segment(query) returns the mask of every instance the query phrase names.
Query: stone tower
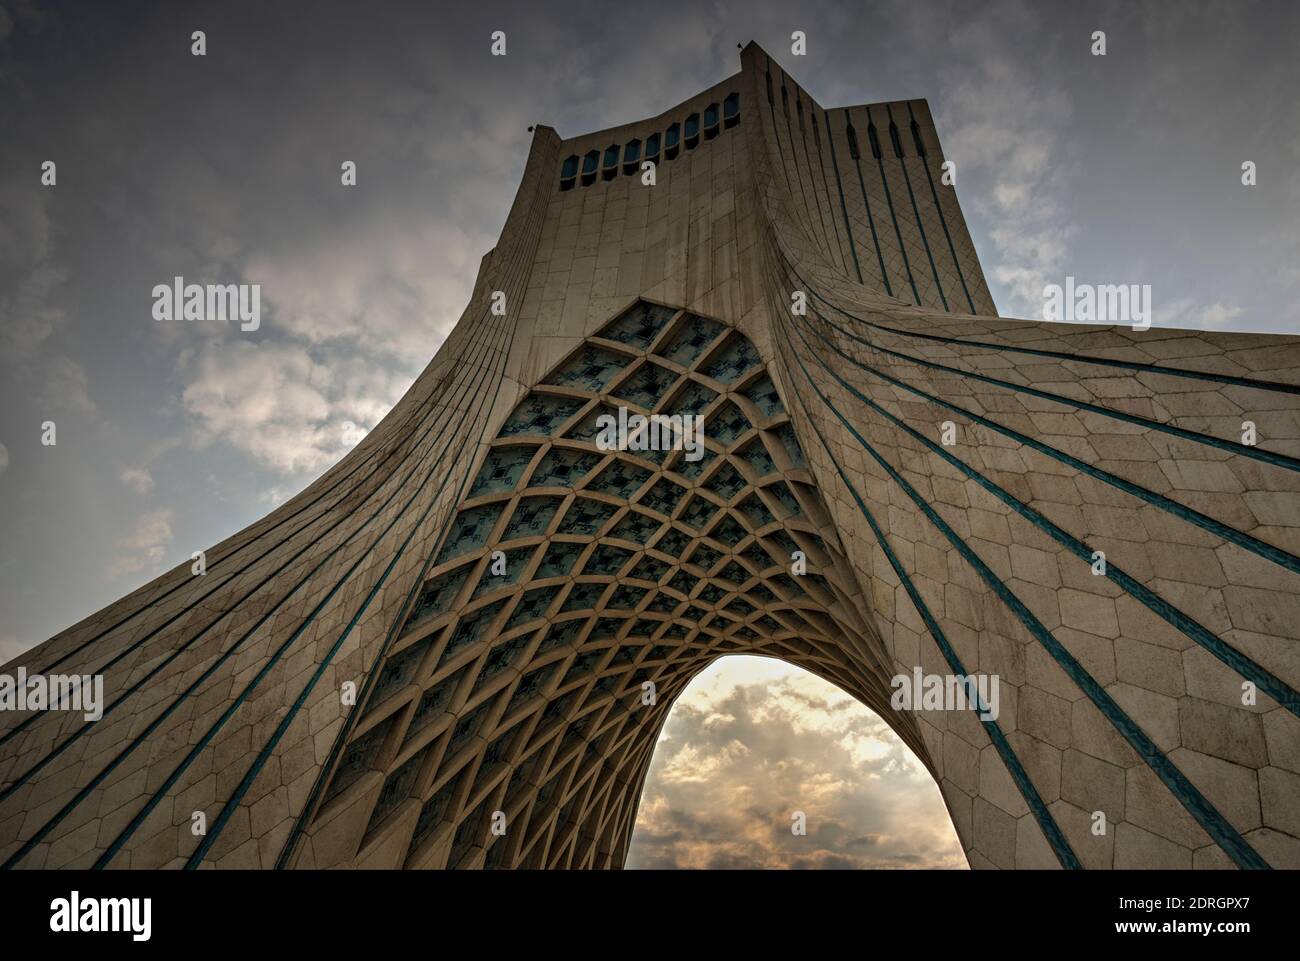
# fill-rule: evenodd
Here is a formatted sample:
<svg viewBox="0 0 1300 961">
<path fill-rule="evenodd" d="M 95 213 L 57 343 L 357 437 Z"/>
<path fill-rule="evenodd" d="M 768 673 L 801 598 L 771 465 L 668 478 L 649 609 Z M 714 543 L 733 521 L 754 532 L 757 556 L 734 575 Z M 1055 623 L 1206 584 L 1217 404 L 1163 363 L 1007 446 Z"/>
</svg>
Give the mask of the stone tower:
<svg viewBox="0 0 1300 961">
<path fill-rule="evenodd" d="M 484 257 L 469 308 L 408 394 L 358 447 L 296 498 L 208 551 L 205 575 L 184 564 L 25 654 L 5 672 L 103 675 L 107 711 L 94 723 L 75 713 L 0 714 L 0 859 L 6 867 L 620 867 L 656 738 L 675 697 L 709 661 L 729 652 L 777 656 L 842 687 L 885 718 L 935 777 L 973 867 L 1300 867 L 1300 340 L 1282 337 L 999 319 L 959 208 L 928 106 L 921 100 L 824 109 L 752 43 L 737 74 L 657 117 L 567 140 L 539 126 L 499 245 Z M 667 450 L 601 442 L 601 416 L 702 415 L 704 448 Z M 997 678 L 998 707 L 895 710 L 894 677 Z"/>
</svg>

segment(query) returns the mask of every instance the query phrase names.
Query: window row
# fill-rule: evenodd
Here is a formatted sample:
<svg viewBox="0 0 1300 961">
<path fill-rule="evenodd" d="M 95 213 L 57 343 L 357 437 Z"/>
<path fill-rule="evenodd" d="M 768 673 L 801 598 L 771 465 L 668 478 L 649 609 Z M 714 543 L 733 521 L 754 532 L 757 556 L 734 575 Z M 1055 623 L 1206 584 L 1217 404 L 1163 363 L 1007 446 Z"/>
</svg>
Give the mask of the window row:
<svg viewBox="0 0 1300 961">
<path fill-rule="evenodd" d="M 672 160 L 678 155 L 683 145 L 689 150 L 694 149 L 703 140 L 714 139 L 722 129 L 734 127 L 740 120 L 739 94 L 734 92 L 725 97 L 721 107 L 716 102 L 708 105 L 703 112 L 702 125 L 700 113 L 691 113 L 683 123 L 673 122 L 662 135 L 657 132 L 648 136 L 644 142 L 635 138 L 622 145 L 612 144 L 603 151 L 592 149 L 582 157 L 571 155 L 563 162 L 560 180 L 560 190 L 570 190 L 577 184 L 580 171 L 583 187 L 594 183 L 599 173 L 607 181 L 617 176 L 621 159 L 623 174 L 634 174 L 643 161 L 659 162 L 661 158 Z"/>
<path fill-rule="evenodd" d="M 869 143 L 873 159 L 880 160 L 883 155 L 879 137 L 874 122 L 869 121 L 867 131 Z M 913 119 L 910 124 L 911 133 L 916 155 L 924 158 L 927 154 L 918 123 Z M 900 159 L 905 156 L 897 125 L 891 120 L 889 124 L 889 133 L 894 156 Z M 846 126 L 846 135 L 849 145 L 851 157 L 856 160 L 860 158 L 860 150 L 855 127 L 849 121 Z"/>
<path fill-rule="evenodd" d="M 860 158 L 860 150 L 855 127 L 847 119 L 848 114 L 846 109 L 846 135 L 849 145 L 851 157 L 856 160 Z M 869 118 L 868 137 L 873 159 L 880 160 L 883 156 L 877 129 Z M 918 124 L 914 118 L 910 122 L 911 134 L 917 157 L 926 157 L 927 153 Z M 894 156 L 900 159 L 904 157 L 904 151 L 897 126 L 891 118 L 889 125 L 889 132 Z M 769 70 L 766 74 L 766 91 L 769 104 L 775 106 L 771 74 Z M 800 132 L 804 131 L 804 116 L 802 102 L 796 94 L 796 106 Z M 783 109 L 788 114 L 788 90 L 783 82 L 780 90 Z M 816 125 L 816 117 L 814 112 L 813 120 Z"/>
</svg>

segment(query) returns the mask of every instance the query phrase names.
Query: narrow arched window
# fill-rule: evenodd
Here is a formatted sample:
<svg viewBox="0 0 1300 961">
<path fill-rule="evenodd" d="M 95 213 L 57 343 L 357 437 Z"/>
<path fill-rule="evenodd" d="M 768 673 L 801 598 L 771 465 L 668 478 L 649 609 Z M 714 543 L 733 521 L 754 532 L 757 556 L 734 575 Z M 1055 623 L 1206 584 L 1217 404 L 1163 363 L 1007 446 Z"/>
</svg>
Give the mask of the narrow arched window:
<svg viewBox="0 0 1300 961">
<path fill-rule="evenodd" d="M 876 128 L 874 122 L 870 122 L 868 129 L 868 136 L 872 154 L 874 159 L 880 160 L 883 156 Z"/>
<path fill-rule="evenodd" d="M 563 190 L 569 190 L 575 185 L 579 164 L 579 157 L 576 155 L 571 155 L 565 159 L 562 167 L 560 189 Z"/>
<path fill-rule="evenodd" d="M 698 113 L 694 113 L 689 115 L 685 122 L 685 142 L 688 149 L 692 149 L 699 143 L 700 121 L 700 117 Z"/>
<path fill-rule="evenodd" d="M 594 182 L 599 162 L 599 151 L 593 149 L 584 155 L 582 171 L 582 182 L 584 186 L 589 185 Z"/>
<path fill-rule="evenodd" d="M 609 180 L 616 176 L 618 171 L 617 167 L 621 149 L 619 145 L 615 144 L 607 147 L 604 154 L 603 175 L 604 179 Z"/>
<path fill-rule="evenodd" d="M 860 158 L 860 152 L 855 129 L 851 123 L 846 127 L 846 135 L 848 142 L 850 155 L 852 159 L 856 160 Z"/>
<path fill-rule="evenodd" d="M 924 158 L 927 155 L 925 146 L 921 135 L 919 126 L 914 118 L 911 122 L 911 131 L 917 155 Z"/>
<path fill-rule="evenodd" d="M 706 138 L 711 138 L 717 135 L 720 129 L 719 122 L 719 104 L 715 102 L 708 105 L 704 112 L 704 128 Z"/>
<path fill-rule="evenodd" d="M 640 157 L 641 143 L 639 139 L 634 138 L 625 145 L 623 153 L 623 170 L 625 174 L 631 174 L 635 172 Z"/>
<path fill-rule="evenodd" d="M 660 134 L 656 132 L 647 137 L 645 148 L 645 159 L 652 161 L 657 162 L 659 158 L 660 148 Z"/>
<path fill-rule="evenodd" d="M 665 136 L 665 144 L 664 146 L 666 158 L 670 160 L 675 158 L 679 151 L 680 139 L 680 124 L 674 123 L 668 127 Z"/>
<path fill-rule="evenodd" d="M 723 109 L 724 127 L 729 128 L 733 126 L 739 121 L 740 107 L 740 97 L 738 93 L 732 92 L 725 98 Z"/>
</svg>

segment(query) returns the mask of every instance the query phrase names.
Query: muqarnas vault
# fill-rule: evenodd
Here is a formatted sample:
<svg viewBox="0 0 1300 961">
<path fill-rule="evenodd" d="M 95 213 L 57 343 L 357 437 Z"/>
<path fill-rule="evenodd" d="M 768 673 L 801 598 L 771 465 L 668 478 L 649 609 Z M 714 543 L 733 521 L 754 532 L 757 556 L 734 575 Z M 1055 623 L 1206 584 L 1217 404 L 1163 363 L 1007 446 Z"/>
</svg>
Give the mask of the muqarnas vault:
<svg viewBox="0 0 1300 961">
<path fill-rule="evenodd" d="M 469 308 L 407 395 L 355 450 L 297 497 L 208 552 L 204 577 L 184 564 L 22 656 L 27 671 L 104 675 L 105 715 L 93 723 L 71 713 L 5 714 L 0 725 L 0 857 L 6 867 L 620 867 L 656 738 L 675 697 L 711 660 L 728 653 L 770 654 L 833 682 L 882 715 L 936 779 L 972 867 L 1300 867 L 1299 623 L 1300 343 L 1289 337 L 1046 323 L 997 317 L 924 100 L 824 109 L 752 43 L 737 74 L 658 117 L 567 140 L 539 126 L 499 244 L 484 257 Z M 1001 682 L 998 712 L 893 710 L 891 677 L 991 675 Z M 702 415 L 704 450 L 639 450 L 596 443 L 601 415 Z"/>
</svg>

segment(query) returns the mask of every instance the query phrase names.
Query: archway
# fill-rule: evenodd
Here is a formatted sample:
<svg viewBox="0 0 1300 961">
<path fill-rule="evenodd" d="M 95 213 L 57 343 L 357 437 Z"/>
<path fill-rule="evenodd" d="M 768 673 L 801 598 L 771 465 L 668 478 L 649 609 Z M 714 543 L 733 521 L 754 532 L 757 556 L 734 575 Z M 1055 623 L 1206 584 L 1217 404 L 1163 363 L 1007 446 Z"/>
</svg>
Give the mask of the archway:
<svg viewBox="0 0 1300 961">
<path fill-rule="evenodd" d="M 801 668 L 770 658 L 731 654 L 718 659 L 695 678 L 673 706 L 654 750 L 625 866 L 633 868 L 967 868 L 967 860 L 936 782 L 922 763 L 881 718 L 850 695 Z M 797 833 L 796 812 L 803 814 L 803 833 Z"/>
<path fill-rule="evenodd" d="M 800 666 L 883 712 L 888 708 L 888 660 L 880 640 L 852 600 L 859 592 L 780 397 L 752 342 L 726 324 L 671 307 L 640 301 L 590 337 L 543 378 L 507 418 L 463 498 L 445 541 L 395 642 L 369 678 L 350 733 L 314 816 L 314 829 L 362 840 L 352 860 L 359 865 L 421 867 L 615 867 L 623 864 L 645 775 L 667 709 L 698 672 L 722 654 L 764 654 Z M 600 436 L 605 415 L 622 424 L 631 416 L 704 417 L 703 449 L 641 449 L 625 437 L 613 448 Z M 926 750 L 909 716 L 893 714 L 899 735 L 918 754 Z"/>
</svg>

